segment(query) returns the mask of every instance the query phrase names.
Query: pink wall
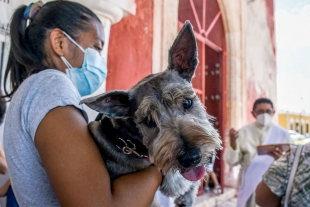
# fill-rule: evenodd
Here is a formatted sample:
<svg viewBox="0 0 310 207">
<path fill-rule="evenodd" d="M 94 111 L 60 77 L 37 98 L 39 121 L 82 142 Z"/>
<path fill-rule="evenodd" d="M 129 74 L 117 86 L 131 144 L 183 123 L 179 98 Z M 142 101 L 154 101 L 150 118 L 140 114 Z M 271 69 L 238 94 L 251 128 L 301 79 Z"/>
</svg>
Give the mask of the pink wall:
<svg viewBox="0 0 310 207">
<path fill-rule="evenodd" d="M 247 122 L 255 121 L 250 112 L 252 111 L 252 107 L 255 100 L 262 97 L 270 98 L 274 103 L 276 105 L 277 90 L 276 75 L 277 74 L 276 65 L 274 29 L 274 4 L 273 0 L 268 0 L 264 1 L 251 1 L 247 7 L 248 12 L 247 17 L 247 30 L 246 41 L 247 53 L 246 55 L 247 59 L 246 82 L 247 88 Z"/>
<path fill-rule="evenodd" d="M 106 90 L 123 89 L 128 89 L 138 81 L 152 72 L 152 54 L 153 32 L 153 0 L 144 1 L 146 0 L 136 0 L 137 7 L 135 16 L 126 17 L 116 24 L 111 27 L 111 32 L 108 55 L 108 72 Z"/>
<path fill-rule="evenodd" d="M 273 46 L 274 54 L 276 50 L 275 43 L 275 30 L 274 13 L 274 0 L 266 0 L 265 3 L 266 3 L 267 13 L 267 19 L 268 25 L 270 32 L 271 43 Z"/>
</svg>

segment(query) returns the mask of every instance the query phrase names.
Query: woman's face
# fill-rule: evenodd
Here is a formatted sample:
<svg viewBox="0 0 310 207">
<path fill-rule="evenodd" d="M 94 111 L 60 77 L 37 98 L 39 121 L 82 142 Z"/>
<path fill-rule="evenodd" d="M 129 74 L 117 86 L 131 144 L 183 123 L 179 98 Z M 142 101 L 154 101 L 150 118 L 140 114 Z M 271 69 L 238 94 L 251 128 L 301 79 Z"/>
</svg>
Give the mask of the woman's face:
<svg viewBox="0 0 310 207">
<path fill-rule="evenodd" d="M 104 34 L 102 25 L 98 22 L 94 23 L 93 22 L 93 27 L 90 31 L 81 33 L 76 41 L 81 47 L 85 49 L 88 48 L 92 48 L 96 50 L 97 50 L 100 54 L 103 49 L 104 43 Z M 82 65 L 84 58 L 84 53 L 72 42 L 67 38 L 67 39 L 70 43 L 68 45 L 68 49 L 64 55 L 64 56 L 67 60 L 72 66 L 73 67 L 80 68 Z"/>
</svg>

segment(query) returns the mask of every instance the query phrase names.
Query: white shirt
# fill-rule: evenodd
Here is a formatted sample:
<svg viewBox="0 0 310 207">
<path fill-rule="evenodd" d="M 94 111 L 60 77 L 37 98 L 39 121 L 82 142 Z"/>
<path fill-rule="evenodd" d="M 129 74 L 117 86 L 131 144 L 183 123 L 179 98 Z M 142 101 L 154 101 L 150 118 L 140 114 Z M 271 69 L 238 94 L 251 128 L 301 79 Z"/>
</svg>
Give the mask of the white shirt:
<svg viewBox="0 0 310 207">
<path fill-rule="evenodd" d="M 229 144 L 226 148 L 224 154 L 224 160 L 231 166 L 236 166 L 240 164 L 242 168 L 239 175 L 239 179 L 238 184 L 240 184 L 243 176 L 252 159 L 256 155 L 257 151 L 257 146 L 262 144 L 267 136 L 270 129 L 273 124 L 262 127 L 258 123 L 254 122 L 243 127 L 239 131 L 239 136 L 236 141 L 236 151 Z M 288 136 L 286 139 L 286 143 L 293 143 L 293 140 Z"/>
</svg>

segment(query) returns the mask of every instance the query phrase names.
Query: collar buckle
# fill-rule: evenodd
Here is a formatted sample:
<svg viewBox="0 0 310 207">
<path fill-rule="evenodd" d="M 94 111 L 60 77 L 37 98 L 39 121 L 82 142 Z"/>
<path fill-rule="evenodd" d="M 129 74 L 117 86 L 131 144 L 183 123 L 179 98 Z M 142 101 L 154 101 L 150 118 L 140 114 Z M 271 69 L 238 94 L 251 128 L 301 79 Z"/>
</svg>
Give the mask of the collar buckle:
<svg viewBox="0 0 310 207">
<path fill-rule="evenodd" d="M 136 150 L 136 145 L 132 142 L 130 140 L 126 140 L 126 142 L 124 139 L 120 138 L 118 139 L 121 140 L 124 144 L 126 146 L 122 147 L 122 148 L 117 145 L 116 145 L 119 149 L 123 151 L 124 154 L 128 155 L 133 154 L 140 158 L 148 158 L 148 156 L 140 154 L 134 150 Z M 128 147 L 128 142 L 131 145 L 129 146 Z"/>
</svg>

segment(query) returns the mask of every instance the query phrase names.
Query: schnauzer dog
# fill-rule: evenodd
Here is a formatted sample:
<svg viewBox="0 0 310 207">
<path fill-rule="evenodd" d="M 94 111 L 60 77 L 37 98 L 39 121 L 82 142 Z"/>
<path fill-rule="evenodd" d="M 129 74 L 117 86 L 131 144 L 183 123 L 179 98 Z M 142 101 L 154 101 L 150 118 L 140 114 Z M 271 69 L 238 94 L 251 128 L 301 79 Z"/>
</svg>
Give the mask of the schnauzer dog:
<svg viewBox="0 0 310 207">
<path fill-rule="evenodd" d="M 175 197 L 176 206 L 188 207 L 193 205 L 200 182 L 206 172 L 204 166 L 216 151 L 221 148 L 221 140 L 217 131 L 213 127 L 210 121 L 211 116 L 207 114 L 204 106 L 197 96 L 192 86 L 191 82 L 198 64 L 196 41 L 191 24 L 188 20 L 182 28 L 169 51 L 168 67 L 165 71 L 147 76 L 127 91 L 113 91 L 82 100 L 82 103 L 97 111 L 102 115 L 99 121 L 94 121 L 89 124 L 90 131 L 98 147 L 108 169 L 111 179 L 115 179 L 119 176 L 146 168 L 153 163 L 162 173 L 164 177 L 160 189 L 162 193 L 170 197 Z"/>
</svg>

